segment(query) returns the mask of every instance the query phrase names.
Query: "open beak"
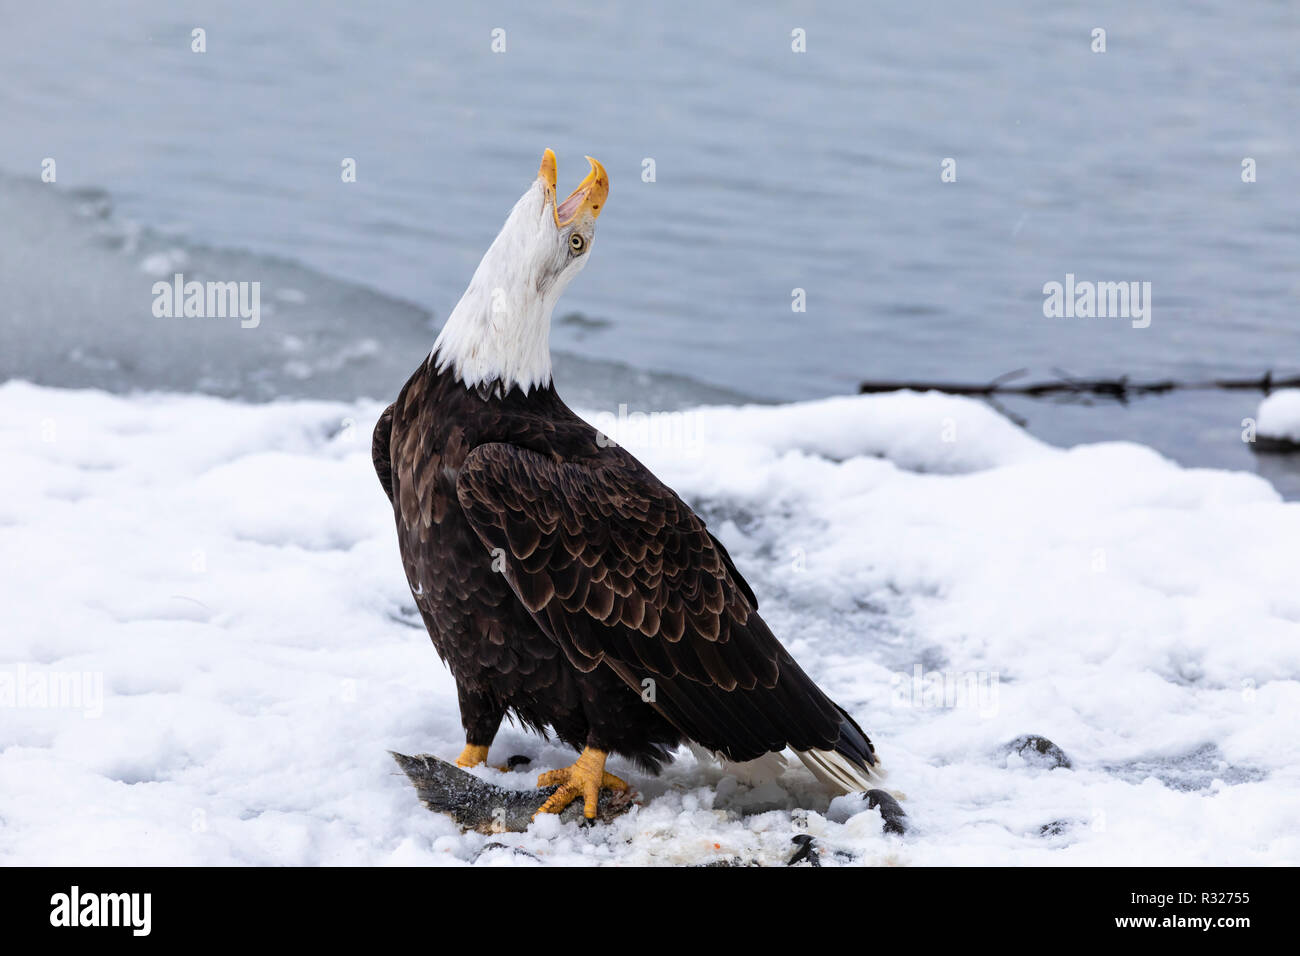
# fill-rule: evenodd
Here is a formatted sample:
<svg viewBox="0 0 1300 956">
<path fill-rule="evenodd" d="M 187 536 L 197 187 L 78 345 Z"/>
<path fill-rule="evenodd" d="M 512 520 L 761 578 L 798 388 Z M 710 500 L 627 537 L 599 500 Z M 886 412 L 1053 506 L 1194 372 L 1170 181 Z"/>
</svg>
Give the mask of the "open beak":
<svg viewBox="0 0 1300 956">
<path fill-rule="evenodd" d="M 545 152 L 537 175 L 547 186 L 549 198 L 553 205 L 554 217 L 557 227 L 564 227 L 587 215 L 593 220 L 597 218 L 605 203 L 609 188 L 608 176 L 603 166 L 592 157 L 586 157 L 591 167 L 587 176 L 563 202 L 556 202 L 557 164 L 554 152 L 548 148 Z"/>
</svg>

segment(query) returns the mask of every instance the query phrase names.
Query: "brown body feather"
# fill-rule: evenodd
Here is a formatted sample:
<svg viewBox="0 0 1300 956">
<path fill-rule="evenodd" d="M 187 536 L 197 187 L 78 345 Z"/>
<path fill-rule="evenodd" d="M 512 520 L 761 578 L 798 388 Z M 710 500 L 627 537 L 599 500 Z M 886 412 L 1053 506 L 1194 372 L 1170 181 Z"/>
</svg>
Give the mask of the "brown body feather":
<svg viewBox="0 0 1300 956">
<path fill-rule="evenodd" d="M 548 387 L 529 393 L 471 389 L 425 362 L 376 426 L 372 455 L 381 482 L 393 503 L 401 554 L 413 594 L 436 648 L 456 678 L 468 742 L 488 744 L 506 711 L 538 730 L 550 727 L 566 743 L 620 753 L 654 770 L 674 745 L 690 740 L 739 762 L 782 748 L 836 751 L 864 770 L 876 762 L 870 743 L 856 724 L 797 665 L 760 618 L 753 592 L 700 518 L 626 450 L 605 442 Z"/>
</svg>

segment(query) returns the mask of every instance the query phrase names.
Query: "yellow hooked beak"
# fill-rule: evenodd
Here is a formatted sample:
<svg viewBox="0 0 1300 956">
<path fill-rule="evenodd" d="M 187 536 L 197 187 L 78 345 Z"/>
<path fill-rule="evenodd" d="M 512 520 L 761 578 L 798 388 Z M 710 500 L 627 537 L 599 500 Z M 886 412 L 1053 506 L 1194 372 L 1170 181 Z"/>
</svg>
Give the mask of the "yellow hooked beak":
<svg viewBox="0 0 1300 956">
<path fill-rule="evenodd" d="M 548 197 L 552 201 L 554 217 L 557 227 L 565 227 L 587 214 L 593 220 L 597 218 L 606 201 L 609 189 L 609 180 L 604 167 L 592 157 L 586 157 L 591 167 L 587 176 L 563 202 L 556 202 L 557 164 L 554 152 L 549 148 L 545 150 L 537 177 L 547 185 Z"/>
</svg>

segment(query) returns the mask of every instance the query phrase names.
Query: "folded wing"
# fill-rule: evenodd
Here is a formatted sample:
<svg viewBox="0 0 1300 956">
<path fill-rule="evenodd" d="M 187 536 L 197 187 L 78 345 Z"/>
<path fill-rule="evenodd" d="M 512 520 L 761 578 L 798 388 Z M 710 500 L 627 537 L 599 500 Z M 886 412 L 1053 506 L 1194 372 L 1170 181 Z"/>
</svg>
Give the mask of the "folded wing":
<svg viewBox="0 0 1300 956">
<path fill-rule="evenodd" d="M 779 643 L 758 614 L 755 597 L 724 549 L 693 511 L 623 448 L 609 447 L 597 458 L 565 462 L 510 443 L 477 446 L 468 456 L 457 479 L 457 496 L 473 528 L 525 607 L 581 671 L 611 666 L 631 687 L 653 699 L 648 702 L 690 738 L 732 760 L 743 761 L 789 746 L 797 751 L 836 751 L 863 772 L 876 763 L 871 745 L 856 723 L 818 688 Z"/>
</svg>

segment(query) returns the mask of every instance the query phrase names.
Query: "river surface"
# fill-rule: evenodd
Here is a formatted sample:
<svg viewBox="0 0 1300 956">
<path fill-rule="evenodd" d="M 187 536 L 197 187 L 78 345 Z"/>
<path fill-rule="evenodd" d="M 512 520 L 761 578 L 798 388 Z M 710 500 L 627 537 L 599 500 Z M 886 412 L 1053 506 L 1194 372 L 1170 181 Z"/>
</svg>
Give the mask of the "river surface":
<svg viewBox="0 0 1300 956">
<path fill-rule="evenodd" d="M 1300 4 L 1277 2 L 1208 3 L 614 4 L 270 3 L 266 2 L 0 3 L 0 276 L 8 306 L 0 312 L 0 376 L 105 388 L 195 390 L 245 397 L 393 395 L 427 348 L 547 145 L 558 151 L 562 191 L 582 178 L 588 153 L 606 165 L 613 185 L 589 266 L 561 303 L 553 335 L 562 389 L 576 402 L 656 408 L 702 401 L 781 401 L 852 392 L 862 379 L 985 381 L 1008 372 L 1185 379 L 1300 371 Z M 1257 468 L 1239 434 L 1259 395 L 1208 392 L 1096 407 L 1020 401 L 1005 404 L 1037 434 L 1060 444 L 1115 438 L 1141 440 L 1188 464 Z M 179 271 L 192 278 L 262 282 L 264 305 L 260 328 L 152 316 L 151 283 Z M 1151 283 L 1150 326 L 1137 329 L 1128 318 L 1045 318 L 1043 285 L 1070 276 L 1086 281 Z M 1293 467 L 1274 458 L 1263 466 L 1284 491 L 1300 489 Z M 56 160 L 56 182 L 40 182 L 44 159 Z M 206 53 L 191 51 L 193 29 L 205 30 Z M 1106 52 L 1093 52 L 1094 28 L 1106 30 Z M 343 160 L 356 161 L 356 182 L 343 183 Z M 943 160 L 955 160 L 955 182 L 941 181 Z M 1254 160 L 1255 183 L 1242 182 L 1243 160 Z"/>
</svg>

